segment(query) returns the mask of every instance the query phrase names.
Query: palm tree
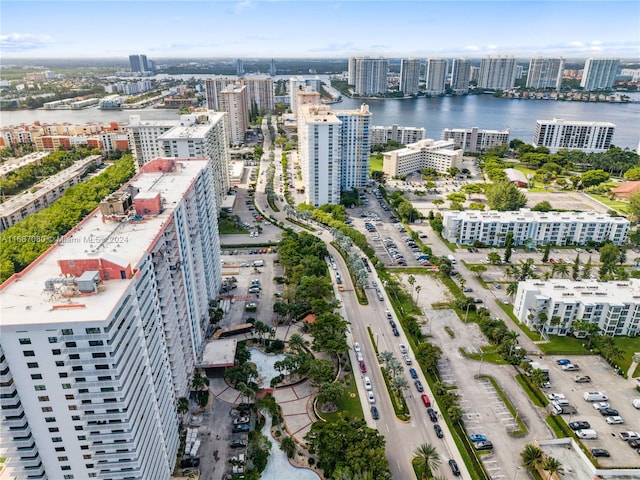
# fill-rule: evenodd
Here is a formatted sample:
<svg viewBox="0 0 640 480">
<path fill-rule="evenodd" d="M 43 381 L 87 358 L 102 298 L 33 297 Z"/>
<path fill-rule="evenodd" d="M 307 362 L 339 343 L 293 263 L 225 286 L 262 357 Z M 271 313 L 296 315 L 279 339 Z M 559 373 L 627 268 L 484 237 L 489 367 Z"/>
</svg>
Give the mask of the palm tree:
<svg viewBox="0 0 640 480">
<path fill-rule="evenodd" d="M 389 372 L 391 377 L 395 377 L 398 374 L 403 371 L 403 366 L 397 359 L 393 358 L 387 362 L 387 368 Z"/>
<path fill-rule="evenodd" d="M 295 333 L 290 336 L 288 342 L 289 348 L 294 351 L 297 352 L 304 350 L 305 346 L 307 346 L 309 342 L 305 340 L 303 336 L 299 333 Z"/>
<path fill-rule="evenodd" d="M 415 301 L 417 305 L 418 301 L 419 295 L 422 289 L 423 288 L 419 285 L 418 284 L 415 288 L 416 295 L 416 299 Z"/>
<path fill-rule="evenodd" d="M 178 415 L 180 415 L 181 419 L 181 423 L 185 423 L 184 422 L 186 415 L 189 411 L 189 402 L 187 398 L 185 397 L 181 397 L 178 399 L 177 410 Z"/>
<path fill-rule="evenodd" d="M 453 423 L 457 423 L 461 421 L 463 416 L 463 412 L 461 408 L 457 405 L 452 405 L 447 408 L 447 414 Z"/>
<path fill-rule="evenodd" d="M 209 379 L 198 371 L 196 371 L 193 378 L 192 383 L 192 387 L 197 393 L 198 398 L 201 403 L 203 399 L 206 389 L 209 385 Z"/>
<path fill-rule="evenodd" d="M 432 470 L 437 470 L 441 462 L 439 454 L 436 448 L 430 444 L 424 443 L 414 450 L 413 454 L 418 468 L 422 469 L 422 479 L 425 480 Z"/>
<path fill-rule="evenodd" d="M 506 289 L 507 296 L 514 297 L 517 292 L 518 288 L 518 284 L 516 282 L 512 282 L 510 283 L 509 283 Z"/>
<path fill-rule="evenodd" d="M 519 280 L 524 281 L 533 276 L 533 267 L 535 262 L 533 258 L 528 258 L 525 260 L 520 262 L 520 273 Z"/>
<path fill-rule="evenodd" d="M 384 351 L 380 353 L 380 359 L 386 364 L 388 364 L 394 357 L 393 353 L 389 351 Z"/>
<path fill-rule="evenodd" d="M 402 392 L 409 387 L 408 381 L 404 377 L 400 376 L 396 376 L 391 380 L 390 385 L 391 389 L 395 392 L 398 397 L 402 397 Z"/>
<path fill-rule="evenodd" d="M 416 281 L 416 279 L 414 275 L 409 275 L 408 278 L 408 283 L 410 284 L 411 288 L 411 296 L 413 300 L 413 295 L 414 285 Z"/>
<path fill-rule="evenodd" d="M 542 463 L 541 466 L 545 471 L 549 472 L 547 479 L 548 480 L 556 473 L 563 473 L 563 468 L 561 462 L 557 459 L 553 457 L 547 456 Z"/>
<path fill-rule="evenodd" d="M 538 447 L 532 444 L 527 444 L 520 453 L 521 458 L 522 456 L 523 465 L 530 471 L 532 471 L 542 462 L 543 454 L 542 450 Z"/>
</svg>

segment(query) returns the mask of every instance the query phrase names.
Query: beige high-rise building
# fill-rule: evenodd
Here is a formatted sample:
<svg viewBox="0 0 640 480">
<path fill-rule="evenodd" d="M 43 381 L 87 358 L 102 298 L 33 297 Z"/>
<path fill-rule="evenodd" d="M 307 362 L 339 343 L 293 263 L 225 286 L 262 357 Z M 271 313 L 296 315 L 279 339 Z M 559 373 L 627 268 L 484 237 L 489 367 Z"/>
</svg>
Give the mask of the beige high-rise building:
<svg viewBox="0 0 640 480">
<path fill-rule="evenodd" d="M 434 58 L 426 59 L 425 80 L 425 90 L 428 95 L 439 95 L 444 93 L 448 69 L 448 63 L 446 59 Z"/>
<path fill-rule="evenodd" d="M 206 79 L 204 83 L 207 105 L 208 110 L 220 110 L 220 101 L 219 96 L 221 91 L 225 89 L 228 85 L 243 85 L 247 87 L 246 94 L 248 112 L 273 112 L 275 108 L 275 95 L 273 78 L 269 77 L 253 76 L 239 78 L 227 77 L 218 77 Z"/>
<path fill-rule="evenodd" d="M 405 96 L 416 95 L 419 90 L 419 82 L 421 67 L 419 59 L 408 58 L 410 59 L 401 59 L 400 76 L 400 89 L 404 94 Z"/>
<path fill-rule="evenodd" d="M 478 87 L 494 90 L 506 90 L 514 87 L 516 76 L 516 61 L 514 57 L 510 56 L 502 57 L 487 57 L 482 59 L 479 72 Z"/>
<path fill-rule="evenodd" d="M 230 143 L 244 143 L 246 133 L 249 123 L 246 95 L 246 86 L 237 86 L 227 85 L 219 94 L 219 104 L 220 110 L 227 113 L 225 120 Z"/>
</svg>

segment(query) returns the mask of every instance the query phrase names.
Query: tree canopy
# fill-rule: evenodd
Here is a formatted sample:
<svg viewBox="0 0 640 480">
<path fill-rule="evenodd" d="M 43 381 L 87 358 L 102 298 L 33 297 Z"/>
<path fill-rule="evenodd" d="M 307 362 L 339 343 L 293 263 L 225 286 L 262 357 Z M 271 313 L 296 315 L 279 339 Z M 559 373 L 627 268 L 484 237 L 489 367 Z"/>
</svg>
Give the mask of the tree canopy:
<svg viewBox="0 0 640 480">
<path fill-rule="evenodd" d="M 505 211 L 509 211 L 518 210 L 526 206 L 527 200 L 526 195 L 522 192 L 513 184 L 505 180 L 501 180 L 496 182 L 487 189 L 487 201 L 492 210 Z"/>
</svg>

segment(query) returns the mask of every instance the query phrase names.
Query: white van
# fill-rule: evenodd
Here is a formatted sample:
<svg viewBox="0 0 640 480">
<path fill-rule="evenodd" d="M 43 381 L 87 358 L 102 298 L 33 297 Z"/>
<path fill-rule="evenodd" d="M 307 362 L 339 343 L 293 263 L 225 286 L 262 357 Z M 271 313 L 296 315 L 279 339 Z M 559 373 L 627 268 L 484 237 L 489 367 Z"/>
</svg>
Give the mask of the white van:
<svg viewBox="0 0 640 480">
<path fill-rule="evenodd" d="M 585 401 L 590 402 L 596 402 L 607 401 L 608 397 L 604 394 L 601 392 L 585 392 L 583 396 Z"/>
<path fill-rule="evenodd" d="M 640 398 L 639 398 L 632 400 L 632 404 L 636 409 L 640 409 Z"/>
<path fill-rule="evenodd" d="M 576 431 L 576 436 L 577 434 L 578 438 L 585 439 L 597 439 L 597 433 L 595 430 L 591 429 L 582 429 L 584 430 L 580 430 Z"/>
<path fill-rule="evenodd" d="M 451 264 L 456 264 L 456 260 L 454 256 L 450 254 L 446 257 L 450 260 Z"/>
</svg>

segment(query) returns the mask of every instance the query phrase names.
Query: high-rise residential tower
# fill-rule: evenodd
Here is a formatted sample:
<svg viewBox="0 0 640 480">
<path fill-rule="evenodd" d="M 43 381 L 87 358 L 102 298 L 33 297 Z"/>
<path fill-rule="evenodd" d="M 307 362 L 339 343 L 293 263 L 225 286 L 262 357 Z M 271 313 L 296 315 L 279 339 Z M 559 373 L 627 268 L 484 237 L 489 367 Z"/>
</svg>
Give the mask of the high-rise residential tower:
<svg viewBox="0 0 640 480">
<path fill-rule="evenodd" d="M 341 122 L 340 128 L 341 164 L 340 185 L 343 190 L 361 189 L 366 187 L 368 181 L 369 171 L 370 143 L 370 122 L 371 114 L 367 105 L 363 104 L 359 110 L 335 110 L 335 115 Z"/>
<path fill-rule="evenodd" d="M 386 93 L 388 89 L 387 75 L 388 69 L 388 60 L 383 58 L 356 57 L 355 60 L 355 77 L 354 82 L 356 95 L 377 95 Z"/>
<path fill-rule="evenodd" d="M 553 154 L 560 149 L 574 149 L 589 152 L 602 152 L 608 150 L 611 146 L 615 128 L 615 124 L 608 122 L 568 121 L 560 119 L 555 119 L 551 120 L 537 120 L 534 134 L 533 145 L 537 147 L 542 146 L 547 147 Z"/>
<path fill-rule="evenodd" d="M 170 480 L 180 446 L 178 399 L 189 394 L 190 380 L 204 346 L 204 336 L 209 323 L 209 300 L 216 297 L 220 283 L 220 250 L 211 172 L 205 159 L 159 159 L 147 163 L 127 187 L 103 200 L 95 213 L 88 216 L 60 241 L 21 272 L 0 285 L 0 301 L 3 311 L 0 327 L 0 366 L 2 370 L 0 428 L 4 472 L 9 478 Z"/>
<path fill-rule="evenodd" d="M 252 75 L 240 78 L 230 77 L 218 77 L 205 79 L 204 84 L 207 105 L 207 109 L 212 110 L 220 110 L 220 92 L 230 85 L 246 85 L 247 110 L 250 112 L 254 111 L 263 112 L 273 112 L 275 106 L 274 85 L 273 78 L 269 77 Z"/>
<path fill-rule="evenodd" d="M 439 95 L 444 93 L 448 69 L 448 63 L 446 59 L 434 58 L 426 59 L 425 78 L 425 90 L 428 95 Z"/>
<path fill-rule="evenodd" d="M 468 93 L 471 74 L 471 63 L 469 59 L 465 58 L 455 58 L 452 63 L 451 84 L 451 89 L 457 94 L 463 94 Z"/>
<path fill-rule="evenodd" d="M 273 59 L 271 60 L 270 69 L 270 75 L 271 77 L 275 77 L 277 73 L 275 59 Z"/>
<path fill-rule="evenodd" d="M 619 59 L 611 58 L 588 58 L 586 61 L 580 86 L 586 91 L 601 90 L 608 90 L 613 86 L 619 65 Z"/>
<path fill-rule="evenodd" d="M 401 59 L 400 76 L 400 89 L 404 94 L 405 96 L 416 95 L 419 90 L 419 82 L 421 69 L 420 60 L 411 58 L 410 59 Z"/>
<path fill-rule="evenodd" d="M 151 70 L 146 55 L 130 55 L 129 57 L 131 72 L 150 72 Z"/>
<path fill-rule="evenodd" d="M 219 106 L 220 110 L 226 113 L 225 120 L 229 142 L 238 144 L 244 142 L 247 128 L 249 123 L 246 94 L 246 86 L 235 85 L 229 85 L 219 93 Z"/>
<path fill-rule="evenodd" d="M 244 76 L 245 71 L 244 70 L 244 63 L 242 59 L 237 59 L 236 62 L 236 74 L 239 78 L 240 77 Z"/>
<path fill-rule="evenodd" d="M 512 88 L 515 84 L 516 66 L 516 61 L 514 57 L 510 56 L 502 57 L 486 57 L 481 60 L 478 82 L 478 87 L 495 90 L 503 90 Z"/>
<path fill-rule="evenodd" d="M 527 78 L 526 87 L 536 89 L 552 89 L 559 90 L 561 86 L 564 67 L 564 58 L 545 58 L 537 57 L 530 60 Z"/>
</svg>

